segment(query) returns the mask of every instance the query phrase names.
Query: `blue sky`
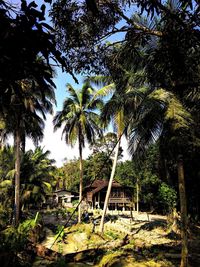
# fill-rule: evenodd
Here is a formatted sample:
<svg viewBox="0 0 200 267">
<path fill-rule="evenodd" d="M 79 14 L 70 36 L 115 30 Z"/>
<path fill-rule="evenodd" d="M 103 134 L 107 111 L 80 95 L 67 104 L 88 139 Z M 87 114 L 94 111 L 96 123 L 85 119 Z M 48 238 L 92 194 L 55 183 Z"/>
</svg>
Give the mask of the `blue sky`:
<svg viewBox="0 0 200 267">
<path fill-rule="evenodd" d="M 65 141 L 61 140 L 61 136 L 62 130 L 53 131 L 53 126 L 52 122 L 53 116 L 51 115 L 47 115 L 47 119 L 45 124 L 44 137 L 43 142 L 42 140 L 41 146 L 46 150 L 52 151 L 50 157 L 56 159 L 56 166 L 62 166 L 63 162 L 67 159 L 69 160 L 74 158 L 78 158 L 78 149 L 77 144 L 73 147 L 66 145 Z M 71 75 L 62 72 L 61 68 L 56 68 L 56 76 L 54 79 L 56 86 L 56 90 L 55 90 L 57 105 L 54 109 L 54 115 L 56 111 L 63 109 L 62 107 L 63 100 L 67 97 L 66 84 L 69 83 L 75 88 L 82 88 L 82 76 L 78 74 L 77 78 L 80 84 L 76 84 L 74 80 Z M 124 150 L 124 159 L 130 159 L 126 151 L 127 146 L 125 138 L 122 141 L 122 146 Z M 91 152 L 87 145 L 83 151 L 83 157 L 86 159 Z M 31 140 L 27 140 L 27 149 L 34 149 L 34 146 Z M 20 5 L 20 0 L 10 0 L 9 2 Z M 39 7 L 44 1 L 41 0 L 35 0 Z M 26 2 L 31 2 L 30 0 Z M 114 37 L 117 38 L 117 36 Z"/>
</svg>

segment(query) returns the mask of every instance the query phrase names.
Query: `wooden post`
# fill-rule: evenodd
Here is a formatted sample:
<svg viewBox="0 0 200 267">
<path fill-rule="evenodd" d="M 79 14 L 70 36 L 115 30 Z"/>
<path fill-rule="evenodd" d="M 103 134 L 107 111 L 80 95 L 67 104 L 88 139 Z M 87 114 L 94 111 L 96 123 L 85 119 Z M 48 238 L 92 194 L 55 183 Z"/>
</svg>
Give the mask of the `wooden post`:
<svg viewBox="0 0 200 267">
<path fill-rule="evenodd" d="M 99 208 L 100 206 L 100 192 L 98 192 L 98 198 Z"/>
</svg>

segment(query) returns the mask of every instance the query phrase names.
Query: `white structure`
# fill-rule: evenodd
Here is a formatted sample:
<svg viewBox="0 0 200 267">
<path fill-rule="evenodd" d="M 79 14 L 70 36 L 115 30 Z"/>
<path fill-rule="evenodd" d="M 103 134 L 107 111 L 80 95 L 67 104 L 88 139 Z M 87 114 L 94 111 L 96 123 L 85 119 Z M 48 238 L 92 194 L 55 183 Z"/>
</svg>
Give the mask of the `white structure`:
<svg viewBox="0 0 200 267">
<path fill-rule="evenodd" d="M 58 205 L 62 207 L 68 208 L 66 207 L 71 207 L 73 206 L 72 203 L 73 200 L 77 199 L 76 193 L 66 190 L 60 189 L 62 190 L 56 190 L 53 194 L 54 202 Z"/>
</svg>

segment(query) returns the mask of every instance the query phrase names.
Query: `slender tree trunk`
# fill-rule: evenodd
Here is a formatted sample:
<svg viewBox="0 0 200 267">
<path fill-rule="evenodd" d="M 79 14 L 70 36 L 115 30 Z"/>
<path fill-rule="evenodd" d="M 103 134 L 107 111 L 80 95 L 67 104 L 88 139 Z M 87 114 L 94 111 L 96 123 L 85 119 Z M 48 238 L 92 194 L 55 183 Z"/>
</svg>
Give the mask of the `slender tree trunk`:
<svg viewBox="0 0 200 267">
<path fill-rule="evenodd" d="M 181 156 L 179 156 L 177 164 L 178 170 L 178 174 L 179 190 L 180 202 L 181 220 L 181 233 L 182 245 L 181 258 L 181 262 L 180 267 L 187 267 L 188 265 L 188 247 L 187 228 L 188 224 L 187 213 L 186 194 L 185 189 L 184 170 L 183 161 Z"/>
<path fill-rule="evenodd" d="M 139 212 L 139 187 L 138 178 L 137 176 L 136 185 L 136 210 L 138 214 Z"/>
<path fill-rule="evenodd" d="M 118 156 L 120 145 L 120 141 L 119 139 L 117 146 L 116 145 L 116 150 L 114 159 L 113 163 L 112 170 L 109 182 L 107 191 L 105 200 L 104 204 L 103 213 L 101 218 L 100 227 L 100 232 L 103 233 L 104 229 L 104 221 L 108 205 L 110 194 L 111 190 L 114 177 L 115 173 L 116 167 Z"/>
<path fill-rule="evenodd" d="M 79 144 L 79 150 L 80 160 L 79 158 L 80 162 L 79 168 L 80 172 L 80 176 L 79 191 L 79 202 L 83 201 L 82 200 L 83 183 L 83 167 L 82 152 L 82 147 L 80 141 Z M 81 206 L 81 202 L 78 208 L 78 223 L 81 223 L 81 217 L 82 213 Z"/>
<path fill-rule="evenodd" d="M 20 137 L 20 133 L 19 129 L 17 129 L 15 135 L 15 141 L 14 139 L 15 145 L 15 203 L 14 208 L 15 212 L 14 217 L 15 215 L 15 224 L 17 225 L 19 223 L 20 213 L 20 141 L 21 143 Z"/>
<path fill-rule="evenodd" d="M 26 145 L 26 139 L 25 132 L 23 132 L 23 134 L 21 136 L 21 150 L 23 154 L 25 153 Z"/>
</svg>

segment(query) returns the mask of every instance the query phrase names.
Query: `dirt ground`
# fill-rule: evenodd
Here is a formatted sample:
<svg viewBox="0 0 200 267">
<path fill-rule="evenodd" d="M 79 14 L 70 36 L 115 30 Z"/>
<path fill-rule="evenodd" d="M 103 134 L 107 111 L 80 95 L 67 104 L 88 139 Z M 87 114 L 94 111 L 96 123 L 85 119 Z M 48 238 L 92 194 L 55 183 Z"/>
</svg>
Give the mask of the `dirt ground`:
<svg viewBox="0 0 200 267">
<path fill-rule="evenodd" d="M 94 232 L 92 231 L 94 225 L 90 222 L 83 224 L 72 225 L 65 228 L 62 236 L 57 239 L 55 243 L 56 233 L 48 226 L 63 225 L 67 222 L 67 218 L 45 215 L 42 217 L 46 226 L 46 238 L 42 243 L 42 245 L 61 254 L 65 260 L 65 266 L 74 266 L 117 267 L 140 267 L 144 266 L 165 267 L 179 266 L 181 245 L 180 239 L 180 235 L 172 231 L 167 223 L 167 218 L 163 216 L 144 213 L 133 213 L 133 221 L 128 214 L 124 214 L 110 215 L 105 225 L 105 230 L 104 235 L 100 235 L 98 231 L 99 225 L 95 226 Z M 192 226 L 192 230 L 189 230 L 189 261 L 190 267 L 200 267 L 200 226 Z M 126 236 L 126 242 L 122 242 Z M 55 264 L 50 266 L 60 266 Z"/>
</svg>

